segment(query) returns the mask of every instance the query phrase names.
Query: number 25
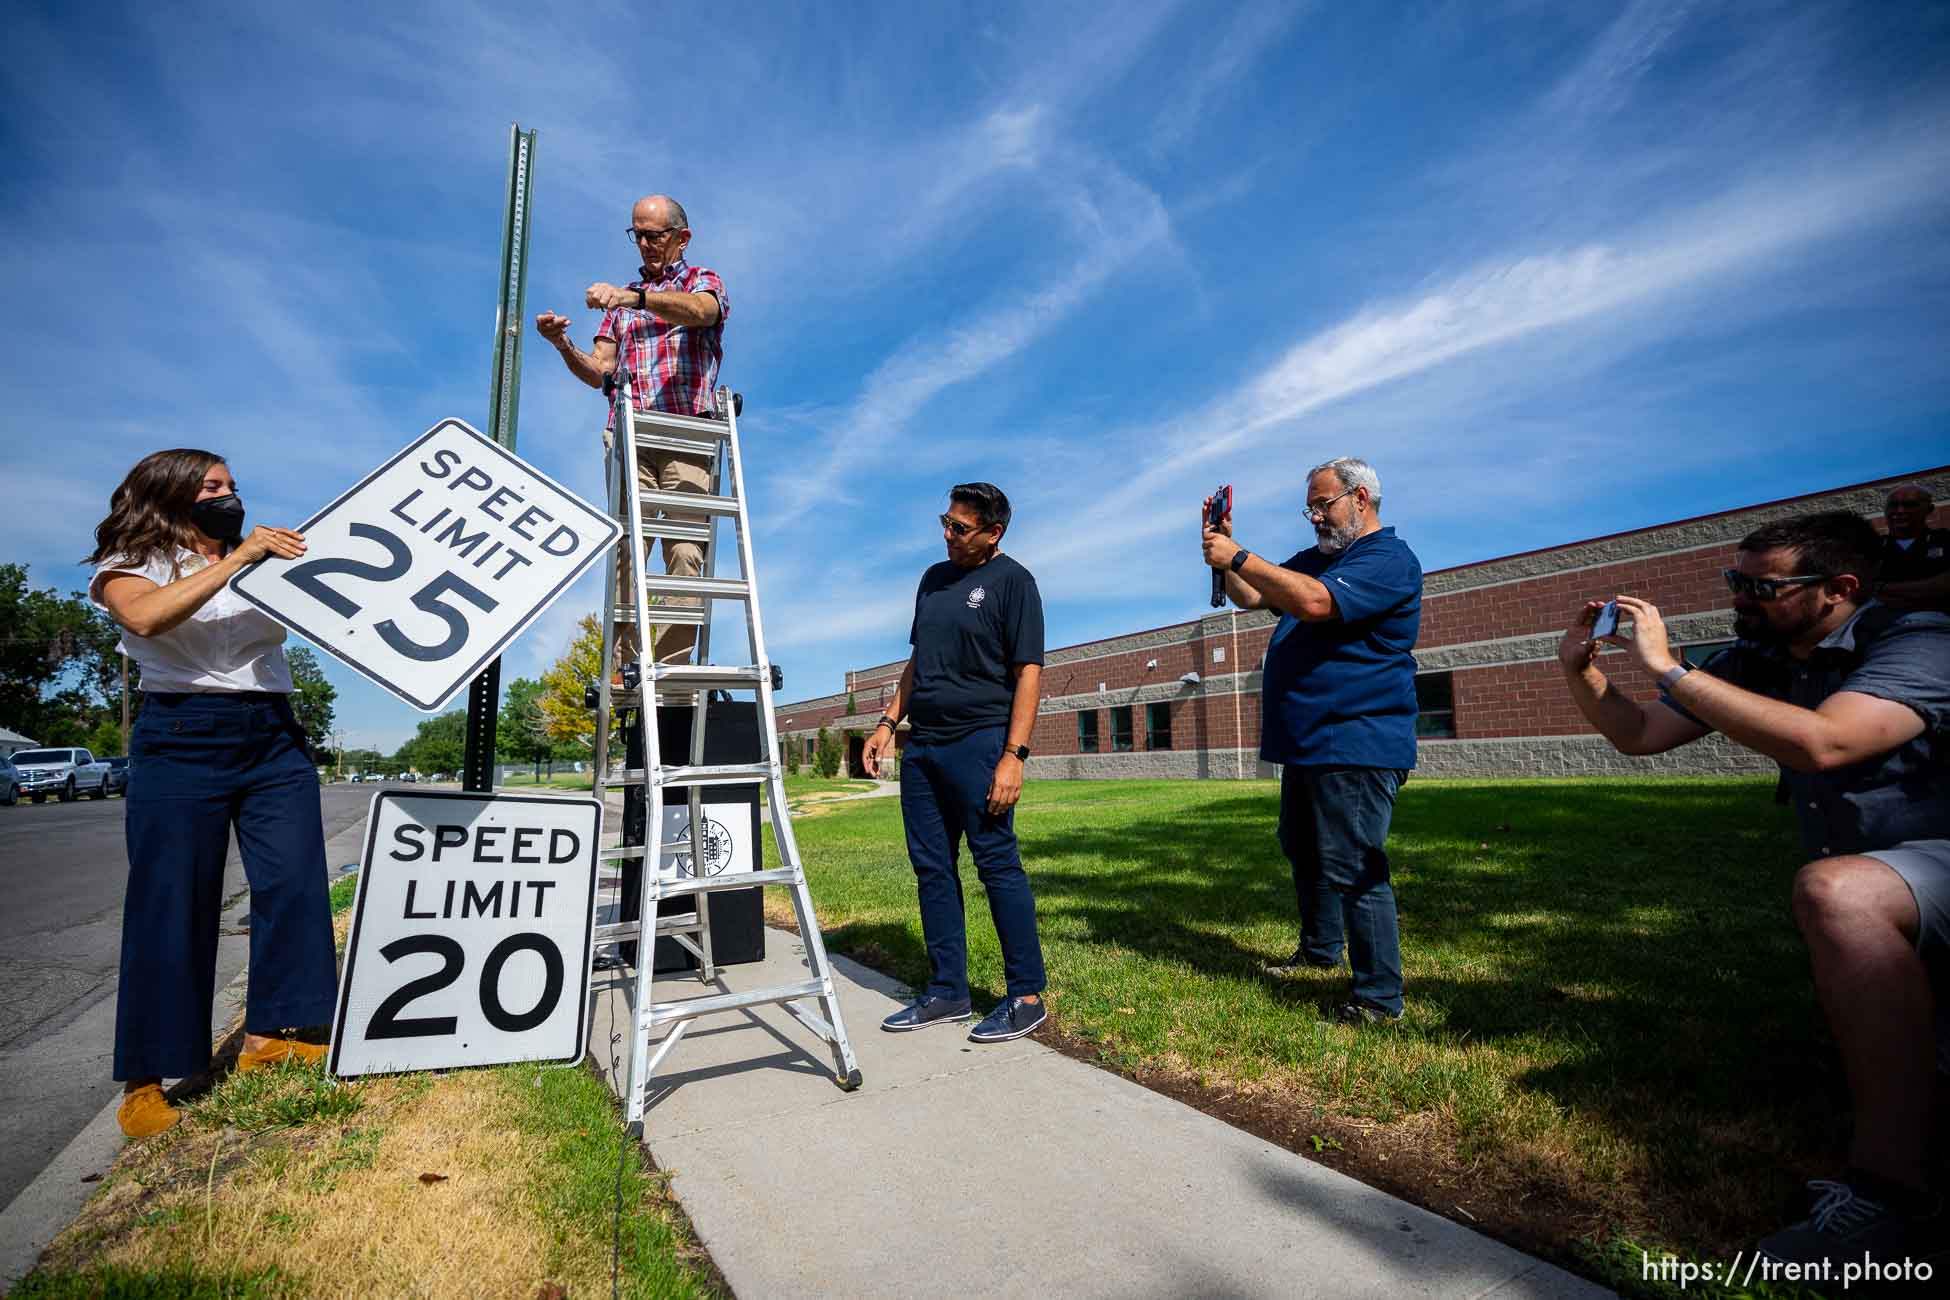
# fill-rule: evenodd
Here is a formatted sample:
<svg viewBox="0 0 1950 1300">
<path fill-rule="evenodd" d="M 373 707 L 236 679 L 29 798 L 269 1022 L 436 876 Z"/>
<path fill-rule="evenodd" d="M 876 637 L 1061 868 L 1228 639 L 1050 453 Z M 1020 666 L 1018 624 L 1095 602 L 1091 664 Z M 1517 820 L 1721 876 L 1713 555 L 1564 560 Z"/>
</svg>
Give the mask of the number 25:
<svg viewBox="0 0 1950 1300">
<path fill-rule="evenodd" d="M 413 563 L 410 548 L 391 531 L 365 523 L 351 523 L 349 531 L 354 538 L 378 542 L 388 553 L 388 562 L 377 564 L 342 558 L 324 558 L 302 562 L 286 570 L 287 580 L 341 616 L 352 617 L 360 612 L 363 606 L 324 583 L 325 575 L 342 574 L 377 583 L 391 583 L 407 573 Z M 409 598 L 412 606 L 442 620 L 448 632 L 443 641 L 429 645 L 408 637 L 391 618 L 372 625 L 384 641 L 397 653 L 421 662 L 443 660 L 461 649 L 467 638 L 467 620 L 463 612 L 441 601 L 450 593 L 488 613 L 497 608 L 499 602 L 450 571 L 439 573 Z"/>
</svg>

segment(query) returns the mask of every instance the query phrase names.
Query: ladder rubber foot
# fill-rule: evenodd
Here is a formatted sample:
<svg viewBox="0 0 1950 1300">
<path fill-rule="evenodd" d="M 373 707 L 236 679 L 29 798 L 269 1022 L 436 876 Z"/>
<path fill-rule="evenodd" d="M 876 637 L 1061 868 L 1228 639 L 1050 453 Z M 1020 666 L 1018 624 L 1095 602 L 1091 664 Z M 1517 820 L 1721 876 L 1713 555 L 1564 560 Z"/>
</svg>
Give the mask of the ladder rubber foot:
<svg viewBox="0 0 1950 1300">
<path fill-rule="evenodd" d="M 835 1082 L 842 1092 L 852 1092 L 857 1090 L 862 1086 L 863 1078 L 861 1071 L 857 1068 L 850 1071 L 842 1078 L 836 1078 Z"/>
</svg>

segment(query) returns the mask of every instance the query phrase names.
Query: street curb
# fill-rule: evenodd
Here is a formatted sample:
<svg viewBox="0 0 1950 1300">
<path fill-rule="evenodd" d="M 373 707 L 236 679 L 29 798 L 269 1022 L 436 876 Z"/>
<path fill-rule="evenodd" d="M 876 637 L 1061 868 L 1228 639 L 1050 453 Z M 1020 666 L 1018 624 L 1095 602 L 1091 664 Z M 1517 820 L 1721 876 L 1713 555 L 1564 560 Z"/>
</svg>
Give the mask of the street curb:
<svg viewBox="0 0 1950 1300">
<path fill-rule="evenodd" d="M 127 1141 L 120 1133 L 115 1116 L 120 1104 L 119 1096 L 107 1103 L 0 1213 L 0 1297 L 4 1295 L 34 1268 L 41 1254 L 78 1215 L 98 1186 L 83 1179 L 106 1174 Z M 217 995 L 213 1005 L 213 1024 L 226 1027 L 243 1006 L 249 971 L 247 964 Z M 363 846 L 364 818 L 326 842 L 327 869 L 337 878 L 336 862 L 344 851 L 339 841 L 349 841 L 355 861 Z"/>
</svg>

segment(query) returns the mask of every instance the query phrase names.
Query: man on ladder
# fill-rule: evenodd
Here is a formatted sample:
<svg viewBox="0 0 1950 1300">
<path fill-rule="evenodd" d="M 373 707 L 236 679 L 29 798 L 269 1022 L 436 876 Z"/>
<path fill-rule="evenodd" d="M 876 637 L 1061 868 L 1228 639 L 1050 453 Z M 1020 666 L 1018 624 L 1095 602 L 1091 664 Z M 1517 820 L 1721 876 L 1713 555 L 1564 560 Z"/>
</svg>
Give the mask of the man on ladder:
<svg viewBox="0 0 1950 1300">
<path fill-rule="evenodd" d="M 667 196 L 651 195 L 636 202 L 626 236 L 642 259 L 639 278 L 621 287 L 598 281 L 586 289 L 586 306 L 606 311 L 589 352 L 580 351 L 568 337 L 569 319 L 546 310 L 537 317 L 537 330 L 558 350 L 572 376 L 609 394 L 613 384 L 625 383 L 636 410 L 712 418 L 729 302 L 720 276 L 708 268 L 691 266 L 683 256 L 692 234 L 682 205 Z M 708 493 L 712 487 L 709 460 L 684 452 L 651 452 L 638 458 L 638 482 L 643 489 Z M 662 628 L 651 657 L 662 663 L 687 663 L 697 642 L 697 627 L 682 623 Z M 703 571 L 703 548 L 698 542 L 666 538 L 662 541 L 667 574 L 698 577 Z M 640 655 L 634 624 L 622 623 L 617 627 L 618 678 Z M 630 589 L 630 547 L 618 546 L 618 590 Z M 604 442 L 607 449 L 616 433 L 613 404 Z M 667 518 L 705 520 L 707 516 L 667 512 Z M 673 605 L 697 605 L 697 598 L 677 597 Z"/>
</svg>

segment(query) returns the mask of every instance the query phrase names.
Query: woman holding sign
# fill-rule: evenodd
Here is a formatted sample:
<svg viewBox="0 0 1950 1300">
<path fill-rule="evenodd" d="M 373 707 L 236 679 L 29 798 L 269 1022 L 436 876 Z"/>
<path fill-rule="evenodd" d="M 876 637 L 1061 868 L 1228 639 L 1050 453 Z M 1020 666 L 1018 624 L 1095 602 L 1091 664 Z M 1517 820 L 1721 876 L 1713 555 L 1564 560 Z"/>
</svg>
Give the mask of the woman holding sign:
<svg viewBox="0 0 1950 1300">
<path fill-rule="evenodd" d="M 306 547 L 299 532 L 260 525 L 243 537 L 244 508 L 223 458 L 206 451 L 177 449 L 152 453 L 133 468 L 112 496 L 110 513 L 97 527 L 90 598 L 124 629 L 121 650 L 140 666 L 143 706 L 131 734 L 126 829 L 130 873 L 124 914 L 113 1077 L 126 1082 L 119 1125 L 132 1138 L 161 1132 L 180 1118 L 161 1093 L 161 1079 L 199 1074 L 210 1064 L 211 1015 L 224 870 L 231 832 L 236 834 L 251 891 L 249 988 L 240 1071 L 288 1059 L 317 1062 L 326 1048 L 292 1040 L 286 1027 L 328 1024 L 334 1011 L 335 968 L 317 778 L 288 698 L 294 686 L 283 652 L 284 629 L 228 590 L 229 579 L 255 560 L 302 556 Z"/>
</svg>

